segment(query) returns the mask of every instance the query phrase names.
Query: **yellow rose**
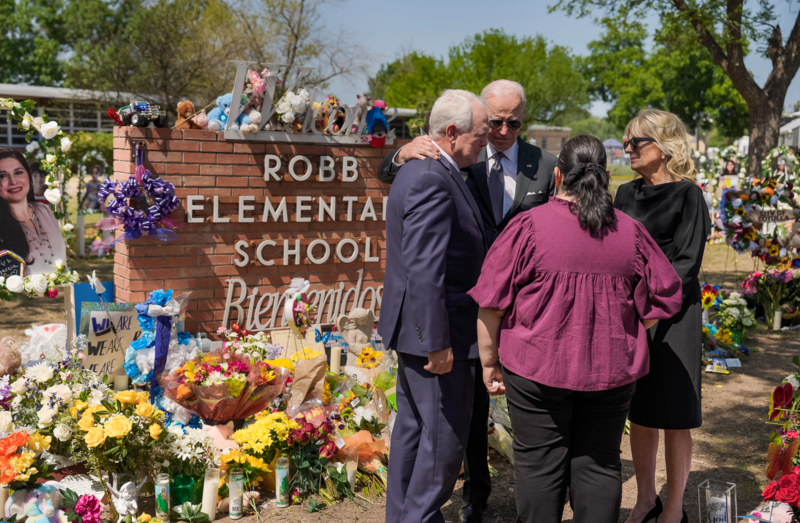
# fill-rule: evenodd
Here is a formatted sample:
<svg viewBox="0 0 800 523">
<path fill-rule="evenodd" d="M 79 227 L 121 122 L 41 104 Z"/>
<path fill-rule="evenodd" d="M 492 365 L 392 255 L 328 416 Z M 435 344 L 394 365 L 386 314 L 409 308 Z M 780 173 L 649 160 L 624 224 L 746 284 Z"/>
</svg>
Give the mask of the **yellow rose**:
<svg viewBox="0 0 800 523">
<path fill-rule="evenodd" d="M 162 433 L 162 429 L 160 425 L 156 424 L 152 424 L 149 428 L 149 432 L 151 437 L 155 440 L 158 440 L 161 433 Z"/>
<path fill-rule="evenodd" d="M 95 425 L 95 421 L 91 415 L 85 415 L 78 421 L 78 426 L 82 431 L 87 432 Z"/>
<path fill-rule="evenodd" d="M 87 433 L 85 437 L 85 442 L 89 448 L 94 448 L 99 446 L 105 443 L 106 437 L 104 430 L 100 427 L 92 427 Z"/>
<path fill-rule="evenodd" d="M 139 403 L 140 394 L 134 391 L 124 391 L 118 393 L 114 398 L 124 404 L 135 404 Z"/>
<path fill-rule="evenodd" d="M 138 398 L 137 403 L 141 403 L 144 402 L 149 401 L 149 393 L 144 391 L 143 391 L 136 393 L 138 394 Z"/>
<path fill-rule="evenodd" d="M 84 415 L 91 415 L 97 412 L 101 411 L 105 411 L 107 409 L 102 405 L 97 404 L 99 405 L 94 405 L 86 408 Z"/>
<path fill-rule="evenodd" d="M 114 438 L 122 438 L 130 432 L 132 428 L 132 421 L 126 417 L 121 415 L 117 415 L 112 417 L 105 422 L 105 432 L 106 436 Z"/>
<path fill-rule="evenodd" d="M 155 409 L 153 405 L 148 402 L 141 402 L 137 407 L 135 411 L 136 414 L 142 417 L 150 417 L 154 413 Z"/>
<path fill-rule="evenodd" d="M 80 400 L 76 400 L 73 405 L 79 411 L 84 409 L 88 407 L 88 403 L 84 401 Z"/>
<path fill-rule="evenodd" d="M 68 412 L 72 418 L 76 418 L 78 413 L 78 409 L 75 407 L 71 407 Z"/>
<path fill-rule="evenodd" d="M 138 521 L 141 523 L 146 523 L 150 522 L 152 518 L 149 514 L 145 513 L 143 513 L 143 514 L 139 516 Z"/>
</svg>

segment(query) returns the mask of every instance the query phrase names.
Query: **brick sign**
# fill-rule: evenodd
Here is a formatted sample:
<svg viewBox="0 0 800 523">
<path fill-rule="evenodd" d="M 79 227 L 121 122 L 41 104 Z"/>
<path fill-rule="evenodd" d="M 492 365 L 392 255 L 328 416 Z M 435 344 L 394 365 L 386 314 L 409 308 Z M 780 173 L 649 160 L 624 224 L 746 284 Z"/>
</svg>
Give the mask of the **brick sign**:
<svg viewBox="0 0 800 523">
<path fill-rule="evenodd" d="M 223 132 L 125 127 L 117 127 L 114 136 L 116 180 L 126 180 L 135 170 L 130 142 L 143 142 L 146 150 L 145 168 L 175 185 L 182 207 L 172 216 L 182 223 L 178 241 L 164 243 L 147 238 L 116 244 L 115 265 L 116 300 L 123 302 L 144 302 L 149 291 L 161 288 L 192 292 L 184 330 L 212 332 L 225 323 L 236 323 L 255 331 L 282 327 L 283 294 L 294 276 L 311 281 L 310 299 L 317 305 L 319 324 L 334 324 L 337 317 L 357 306 L 373 309 L 379 317 L 385 262 L 385 234 L 384 207 L 389 188 L 377 180 L 375 172 L 387 150 L 373 148 L 366 144 L 305 144 L 226 141 Z"/>
</svg>

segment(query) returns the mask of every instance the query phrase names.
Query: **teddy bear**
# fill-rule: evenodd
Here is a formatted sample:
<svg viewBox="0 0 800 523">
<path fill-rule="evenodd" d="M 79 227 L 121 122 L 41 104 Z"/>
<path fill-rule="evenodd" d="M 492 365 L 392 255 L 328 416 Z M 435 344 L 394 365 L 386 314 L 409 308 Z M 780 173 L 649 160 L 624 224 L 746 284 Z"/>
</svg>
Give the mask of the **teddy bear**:
<svg viewBox="0 0 800 523">
<path fill-rule="evenodd" d="M 217 98 L 217 106 L 208 113 L 208 129 L 214 131 L 225 130 L 228 120 L 228 116 L 230 108 L 232 97 L 231 93 L 228 93 Z"/>
<path fill-rule="evenodd" d="M 357 133 L 360 126 L 361 120 L 363 116 L 368 111 L 369 102 L 371 102 L 372 98 L 365 95 L 357 95 L 357 100 L 355 116 L 350 131 L 353 135 Z"/>
<path fill-rule="evenodd" d="M 193 119 L 192 119 L 195 123 L 200 129 L 207 130 L 209 122 L 208 116 L 205 110 L 201 110 L 201 112 L 195 115 Z"/>
<path fill-rule="evenodd" d="M 10 337 L 5 337 L 0 342 L 0 377 L 14 374 L 20 369 L 21 363 L 21 356 L 14 339 Z"/>
<path fill-rule="evenodd" d="M 240 98 L 240 103 L 241 113 L 234 122 L 228 124 L 226 129 L 233 130 L 241 130 L 244 134 L 255 133 L 258 129 L 258 125 L 261 121 L 261 114 L 251 105 L 252 99 L 243 93 Z"/>
<path fill-rule="evenodd" d="M 192 117 L 195 113 L 194 104 L 189 100 L 183 100 L 178 102 L 177 108 L 178 122 L 177 129 L 200 129 L 200 126 L 196 124 Z"/>
</svg>

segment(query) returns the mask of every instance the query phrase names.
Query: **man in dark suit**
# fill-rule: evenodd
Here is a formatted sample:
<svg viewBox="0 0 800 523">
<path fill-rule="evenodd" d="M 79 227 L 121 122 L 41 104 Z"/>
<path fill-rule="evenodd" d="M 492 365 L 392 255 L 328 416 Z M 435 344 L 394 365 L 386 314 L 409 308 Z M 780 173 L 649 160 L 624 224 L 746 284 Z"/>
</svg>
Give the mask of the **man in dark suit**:
<svg viewBox="0 0 800 523">
<path fill-rule="evenodd" d="M 519 138 L 519 132 L 524 115 L 526 100 L 524 90 L 520 84 L 506 80 L 498 80 L 487 85 L 482 92 L 489 117 L 490 129 L 487 147 L 481 151 L 478 162 L 462 170 L 462 175 L 481 213 L 487 244 L 489 248 L 505 227 L 517 214 L 547 202 L 555 189 L 554 168 L 558 162 L 555 156 Z M 460 513 L 461 523 L 479 523 L 491 491 L 491 482 L 487 459 L 488 444 L 487 425 L 489 406 L 489 396 L 481 380 L 476 380 L 473 398 L 473 413 L 465 462 L 464 506 Z M 393 183 L 401 165 L 408 160 L 429 157 L 438 158 L 440 153 L 427 135 L 416 139 L 401 149 L 396 150 L 384 159 L 379 169 L 378 178 L 385 183 Z M 482 369 L 477 361 L 477 376 L 481 375 Z"/>
<path fill-rule="evenodd" d="M 473 391 L 477 358 L 477 305 L 466 293 L 477 283 L 486 250 L 481 214 L 460 173 L 460 168 L 475 162 L 487 142 L 488 126 L 483 100 L 465 91 L 450 90 L 444 92 L 434 105 L 431 116 L 431 138 L 440 153 L 439 159 L 410 160 L 401 169 L 388 197 L 386 221 L 386 266 L 379 333 L 398 354 L 397 417 L 393 428 L 388 480 L 386 523 L 444 523 L 440 509 L 451 497 L 465 452 L 471 417 Z"/>
</svg>

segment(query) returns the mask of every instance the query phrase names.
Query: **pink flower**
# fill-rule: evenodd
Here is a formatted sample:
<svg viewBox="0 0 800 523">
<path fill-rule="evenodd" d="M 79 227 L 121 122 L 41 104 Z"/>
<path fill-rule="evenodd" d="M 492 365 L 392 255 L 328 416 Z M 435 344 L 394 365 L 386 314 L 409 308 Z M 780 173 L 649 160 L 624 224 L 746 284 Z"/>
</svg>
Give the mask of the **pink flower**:
<svg viewBox="0 0 800 523">
<path fill-rule="evenodd" d="M 78 358 L 82 360 L 86 357 L 84 353 L 80 353 L 79 355 L 78 353 Z"/>
<path fill-rule="evenodd" d="M 223 326 L 221 327 L 219 327 L 217 331 L 218 334 L 223 334 L 227 329 Z"/>
<path fill-rule="evenodd" d="M 259 81 L 261 80 L 261 78 L 257 71 L 249 71 L 248 76 L 249 81 L 254 84 Z"/>
<path fill-rule="evenodd" d="M 54 288 L 47 290 L 46 294 L 48 298 L 56 298 L 58 295 L 58 290 Z"/>
<path fill-rule="evenodd" d="M 266 88 L 266 83 L 260 80 L 256 81 L 253 85 L 253 90 L 258 93 L 263 93 Z"/>
<path fill-rule="evenodd" d="M 83 495 L 78 500 L 75 506 L 75 512 L 82 517 L 84 523 L 99 523 L 102 510 L 99 500 L 93 495 Z"/>
</svg>

